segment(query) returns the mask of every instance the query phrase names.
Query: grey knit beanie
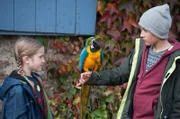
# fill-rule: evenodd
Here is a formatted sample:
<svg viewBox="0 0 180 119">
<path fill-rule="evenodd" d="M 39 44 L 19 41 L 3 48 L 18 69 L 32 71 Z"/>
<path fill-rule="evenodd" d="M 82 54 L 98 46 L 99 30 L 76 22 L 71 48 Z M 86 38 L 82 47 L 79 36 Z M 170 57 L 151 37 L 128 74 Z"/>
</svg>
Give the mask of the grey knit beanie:
<svg viewBox="0 0 180 119">
<path fill-rule="evenodd" d="M 145 12 L 141 17 L 139 23 L 139 25 L 156 36 L 159 38 L 164 39 L 168 38 L 169 29 L 170 29 L 172 23 L 172 19 L 171 18 L 168 4 L 164 4 L 164 5 L 154 7 Z"/>
</svg>

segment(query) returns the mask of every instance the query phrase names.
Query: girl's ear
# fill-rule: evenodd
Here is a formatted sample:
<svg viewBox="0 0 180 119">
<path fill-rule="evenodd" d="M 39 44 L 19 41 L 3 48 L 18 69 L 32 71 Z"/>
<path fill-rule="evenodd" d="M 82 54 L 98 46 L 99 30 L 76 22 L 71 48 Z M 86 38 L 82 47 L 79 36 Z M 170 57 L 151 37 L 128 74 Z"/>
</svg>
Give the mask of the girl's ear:
<svg viewBox="0 0 180 119">
<path fill-rule="evenodd" d="M 29 63 L 29 59 L 31 59 L 27 56 L 23 56 L 22 58 L 23 62 L 24 63 L 28 64 Z"/>
</svg>

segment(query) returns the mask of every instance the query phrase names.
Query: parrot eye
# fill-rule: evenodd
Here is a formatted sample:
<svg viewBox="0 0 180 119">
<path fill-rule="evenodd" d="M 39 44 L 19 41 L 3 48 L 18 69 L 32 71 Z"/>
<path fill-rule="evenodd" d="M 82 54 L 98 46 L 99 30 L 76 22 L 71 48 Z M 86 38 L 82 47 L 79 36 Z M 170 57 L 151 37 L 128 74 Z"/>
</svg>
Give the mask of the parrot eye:
<svg viewBox="0 0 180 119">
<path fill-rule="evenodd" d="M 94 38 L 90 43 L 90 50 L 93 52 L 95 52 L 99 50 L 100 49 L 100 45 L 98 43 Z"/>
<path fill-rule="evenodd" d="M 100 49 L 100 45 L 98 44 L 96 40 L 93 41 L 93 45 L 96 49 Z"/>
</svg>

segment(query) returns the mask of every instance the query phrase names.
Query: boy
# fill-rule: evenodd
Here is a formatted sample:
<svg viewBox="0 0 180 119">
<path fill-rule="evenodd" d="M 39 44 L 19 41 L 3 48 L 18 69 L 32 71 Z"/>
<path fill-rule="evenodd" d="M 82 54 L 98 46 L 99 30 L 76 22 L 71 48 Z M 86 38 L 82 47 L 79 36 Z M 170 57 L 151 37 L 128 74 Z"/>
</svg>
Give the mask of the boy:
<svg viewBox="0 0 180 119">
<path fill-rule="evenodd" d="M 128 57 L 120 66 L 110 70 L 106 70 L 98 72 L 86 72 L 81 74 L 80 81 L 79 79 L 80 84 L 95 85 L 121 85 L 124 83 L 128 82 L 128 86 L 124 95 L 118 112 L 117 119 L 174 119 L 180 119 L 180 74 L 179 76 L 180 68 L 180 43 L 173 39 L 168 38 L 168 34 L 172 23 L 172 21 L 169 10 L 169 6 L 166 4 L 154 7 L 145 12 L 141 17 L 139 23 L 141 30 L 140 38 L 136 39 L 135 48 L 134 50 Z"/>
</svg>

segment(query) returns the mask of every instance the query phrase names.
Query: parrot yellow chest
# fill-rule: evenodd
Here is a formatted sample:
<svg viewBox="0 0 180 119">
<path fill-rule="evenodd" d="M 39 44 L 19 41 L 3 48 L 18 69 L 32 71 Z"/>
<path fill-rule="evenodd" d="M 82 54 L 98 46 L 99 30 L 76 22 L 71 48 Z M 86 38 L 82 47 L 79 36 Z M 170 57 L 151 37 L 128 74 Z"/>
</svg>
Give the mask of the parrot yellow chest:
<svg viewBox="0 0 180 119">
<path fill-rule="evenodd" d="M 87 49 L 88 55 L 85 60 L 83 67 L 84 71 L 90 71 L 90 70 L 95 71 L 99 68 L 98 67 L 101 63 L 101 61 L 100 50 L 96 52 L 94 52 L 94 53 L 90 51 L 90 48 L 89 45 Z"/>
</svg>

